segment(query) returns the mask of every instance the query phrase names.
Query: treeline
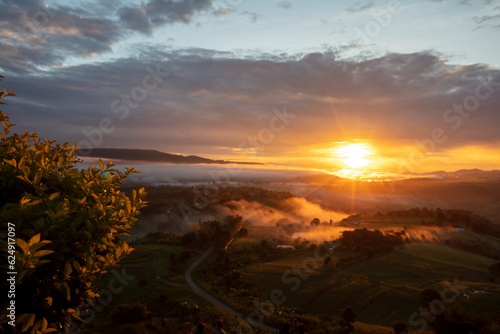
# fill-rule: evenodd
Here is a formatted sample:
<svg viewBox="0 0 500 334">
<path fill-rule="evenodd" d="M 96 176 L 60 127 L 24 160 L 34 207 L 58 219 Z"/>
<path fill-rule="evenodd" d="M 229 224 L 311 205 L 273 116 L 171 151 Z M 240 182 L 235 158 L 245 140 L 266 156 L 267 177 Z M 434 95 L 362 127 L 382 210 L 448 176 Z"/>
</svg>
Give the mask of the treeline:
<svg viewBox="0 0 500 334">
<path fill-rule="evenodd" d="M 159 231 L 147 233 L 145 236 L 133 242 L 133 244 L 163 244 L 180 245 L 193 248 L 202 249 L 208 248 L 208 246 L 225 246 L 232 236 L 243 237 L 248 235 L 248 231 L 246 228 L 242 228 L 242 217 L 237 215 L 232 216 L 228 216 L 221 222 L 217 220 L 213 220 L 201 222 L 198 223 L 198 229 L 189 231 L 183 234 L 177 234 L 170 231 Z"/>
<path fill-rule="evenodd" d="M 449 305 L 438 313 L 432 311 L 436 304 L 442 300 L 442 293 L 432 289 L 425 289 L 420 294 L 420 302 L 424 310 L 432 310 L 427 315 L 426 320 L 421 319 L 418 321 L 419 325 L 432 328 L 436 334 L 446 334 L 451 333 L 458 334 L 481 333 L 491 334 L 500 333 L 500 325 L 497 321 L 493 321 L 483 314 L 465 307 L 459 303 Z"/>
<path fill-rule="evenodd" d="M 361 253 L 369 257 L 372 257 L 379 253 L 387 253 L 393 251 L 395 246 L 401 245 L 405 242 L 409 242 L 405 231 L 398 231 L 400 232 L 390 231 L 382 232 L 379 230 L 369 230 L 364 228 L 362 229 L 357 229 L 349 231 L 343 231 L 340 241 L 343 248 Z"/>
<path fill-rule="evenodd" d="M 456 227 L 460 227 L 476 233 L 481 233 L 498 236 L 500 237 L 500 226 L 483 217 L 466 210 L 452 209 L 445 209 L 435 208 L 437 209 L 422 207 L 424 208 L 413 208 L 406 210 L 392 211 L 384 214 L 390 216 L 419 217 L 423 219 L 421 225 L 440 226 L 450 225 Z"/>
<path fill-rule="evenodd" d="M 203 185 L 187 187 L 179 186 L 146 186 L 148 206 L 141 211 L 145 215 L 162 213 L 169 212 L 168 213 L 182 217 L 191 211 L 212 213 L 215 206 L 227 204 L 232 201 L 237 201 L 244 200 L 249 202 L 254 201 L 272 208 L 283 210 L 288 209 L 282 201 L 294 197 L 290 192 L 266 190 L 262 188 L 245 186 L 233 187 L 221 187 L 217 184 L 212 182 Z"/>
<path fill-rule="evenodd" d="M 241 229 L 242 221 L 242 217 L 237 215 L 232 216 L 227 216 L 222 223 L 216 220 L 200 222 L 198 231 L 191 231 L 184 234 L 180 239 L 180 243 L 185 246 L 200 248 L 205 248 L 208 246 L 214 245 L 218 247 L 224 247 L 230 240 L 233 235 Z"/>
</svg>

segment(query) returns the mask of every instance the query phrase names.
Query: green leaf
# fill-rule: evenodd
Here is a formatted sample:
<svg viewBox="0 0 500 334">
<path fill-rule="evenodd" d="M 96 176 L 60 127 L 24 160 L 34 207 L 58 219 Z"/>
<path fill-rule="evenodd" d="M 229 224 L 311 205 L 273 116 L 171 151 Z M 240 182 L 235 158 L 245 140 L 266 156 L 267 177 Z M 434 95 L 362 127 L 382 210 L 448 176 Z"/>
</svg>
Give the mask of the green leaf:
<svg viewBox="0 0 500 334">
<path fill-rule="evenodd" d="M 34 324 L 32 330 L 31 328 L 31 333 L 37 333 L 40 331 L 44 330 L 47 326 L 47 322 L 45 318 L 42 318 L 42 319 L 38 321 Z"/>
<path fill-rule="evenodd" d="M 23 332 L 27 331 L 31 326 L 33 326 L 35 319 L 35 314 L 33 313 L 25 313 L 18 317 L 16 322 L 17 324 L 21 324 L 24 326 L 22 326 L 20 331 Z"/>
<path fill-rule="evenodd" d="M 75 260 L 74 262 L 73 260 L 73 266 L 77 271 L 81 271 L 82 269 L 82 268 L 79 263 Z"/>
<path fill-rule="evenodd" d="M 52 241 L 47 240 L 43 240 L 43 241 L 35 243 L 29 246 L 29 249 L 31 253 L 35 252 L 40 248 L 52 242 Z"/>
<path fill-rule="evenodd" d="M 116 259 L 119 259 L 122 254 L 124 251 L 124 244 L 121 245 L 116 249 L 115 254 Z"/>
<path fill-rule="evenodd" d="M 20 247 L 23 252 L 23 254 L 27 255 L 29 252 L 29 245 L 24 240 L 17 238 L 16 241 L 17 246 Z"/>
<path fill-rule="evenodd" d="M 20 204 L 21 209 L 23 206 L 31 201 L 31 199 L 27 197 L 23 197 L 22 199 L 21 197 Z M 17 177 L 21 178 L 20 176 Z"/>
<path fill-rule="evenodd" d="M 37 172 L 36 173 L 34 177 L 34 183 L 37 184 L 40 182 L 42 176 L 41 173 Z"/>
<path fill-rule="evenodd" d="M 128 197 L 125 197 L 126 211 L 129 215 L 130 214 L 132 210 L 130 201 Z"/>
<path fill-rule="evenodd" d="M 35 235 L 29 240 L 29 243 L 30 245 L 40 242 L 40 239 L 41 233 L 39 233 Z"/>
<path fill-rule="evenodd" d="M 59 192 L 55 192 L 57 193 L 54 193 L 49 196 L 49 200 L 52 201 L 58 197 L 59 197 L 60 193 Z"/>
<path fill-rule="evenodd" d="M 34 253 L 34 257 L 40 258 L 41 257 L 54 253 L 54 251 L 52 250 L 41 250 Z"/>
<path fill-rule="evenodd" d="M 64 267 L 64 277 L 67 278 L 73 271 L 73 269 L 70 263 L 68 262 L 67 261 Z"/>
<path fill-rule="evenodd" d="M 39 267 L 43 265 L 44 264 L 51 262 L 50 260 L 40 260 L 36 261 L 36 267 Z"/>
<path fill-rule="evenodd" d="M 62 283 L 63 295 L 68 300 L 70 300 L 71 294 L 70 289 L 67 283 L 68 282 L 64 282 Z"/>
<path fill-rule="evenodd" d="M 45 310 L 46 309 L 51 307 L 53 302 L 53 298 L 49 296 L 50 297 L 46 297 L 43 301 L 42 306 Z"/>
<path fill-rule="evenodd" d="M 54 283 L 54 287 L 59 290 L 59 291 L 64 298 L 68 300 L 70 300 L 71 295 L 69 286 L 68 286 L 67 282 L 64 282 L 60 283 Z"/>
</svg>

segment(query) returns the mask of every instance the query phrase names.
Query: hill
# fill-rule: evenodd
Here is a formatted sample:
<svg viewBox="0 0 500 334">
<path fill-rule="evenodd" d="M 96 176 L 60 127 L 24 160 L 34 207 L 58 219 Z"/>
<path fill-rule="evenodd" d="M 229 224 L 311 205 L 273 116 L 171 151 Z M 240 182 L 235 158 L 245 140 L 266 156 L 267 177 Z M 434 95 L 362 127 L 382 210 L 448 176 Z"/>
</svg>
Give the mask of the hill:
<svg viewBox="0 0 500 334">
<path fill-rule="evenodd" d="M 500 170 L 493 170 L 487 171 L 479 169 L 464 169 L 451 172 L 439 171 L 424 173 L 414 173 L 408 172 L 402 174 L 409 176 L 413 178 L 424 178 L 437 179 L 450 180 L 473 181 L 479 181 L 500 180 Z"/>
<path fill-rule="evenodd" d="M 85 156 L 90 157 L 125 160 L 162 163 L 183 164 L 241 164 L 262 165 L 262 163 L 248 162 L 237 162 L 222 160 L 214 160 L 193 155 L 186 156 L 161 152 L 161 151 L 145 149 L 135 149 L 113 148 L 93 148 L 90 153 Z"/>
<path fill-rule="evenodd" d="M 246 312 L 252 312 L 262 299 L 271 300 L 277 291 L 281 292 L 279 305 L 273 305 L 280 310 L 281 317 L 299 318 L 303 321 L 309 317 L 328 317 L 341 314 L 346 307 L 352 307 L 357 315 L 357 320 L 365 323 L 390 327 L 401 322 L 408 323 L 414 331 L 449 329 L 452 323 L 480 328 L 495 319 L 497 307 L 493 307 L 500 299 L 500 287 L 497 276 L 492 269 L 498 260 L 475 251 L 453 247 L 452 236 L 466 242 L 468 238 L 477 238 L 476 248 L 497 241 L 494 237 L 458 230 L 451 227 L 433 227 L 423 226 L 412 216 L 372 216 L 366 221 L 361 217 L 357 226 L 373 228 L 378 226 L 388 232 L 402 227 L 410 236 L 410 240 L 385 252 L 378 252 L 368 256 L 353 248 L 341 246 L 342 243 L 317 245 L 305 239 L 306 235 L 294 240 L 290 233 L 295 230 L 288 226 L 247 226 L 248 236 L 235 239 L 224 253 L 220 252 L 198 271 L 198 282 L 213 294 Z M 423 320 L 419 310 L 430 303 L 422 300 L 429 291 L 439 298 L 431 301 L 443 306 L 435 314 L 439 321 Z M 435 231 L 443 240 L 432 241 L 430 237 L 420 241 L 411 236 L 416 228 L 421 233 Z M 290 249 L 278 249 L 279 244 L 292 244 L 295 248 Z M 441 291 L 454 298 L 441 300 Z M 224 255 L 230 260 L 225 262 L 220 260 Z M 237 276 L 239 280 L 229 281 L 232 276 Z M 478 319 L 478 314 L 483 316 L 484 320 Z M 316 248 L 322 246 L 321 250 L 316 253 Z M 272 316 L 268 316 L 269 321 L 275 320 Z M 318 230 L 322 227 L 307 227 Z M 321 254 L 330 254 L 325 259 Z M 456 333 L 460 331 L 440 331 Z"/>
</svg>

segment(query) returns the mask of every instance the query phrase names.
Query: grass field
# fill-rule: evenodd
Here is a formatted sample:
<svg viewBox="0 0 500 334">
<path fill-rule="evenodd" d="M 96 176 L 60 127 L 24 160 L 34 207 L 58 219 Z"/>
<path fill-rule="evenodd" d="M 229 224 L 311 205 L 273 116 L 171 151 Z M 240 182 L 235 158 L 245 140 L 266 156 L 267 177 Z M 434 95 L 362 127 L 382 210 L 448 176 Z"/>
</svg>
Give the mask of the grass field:
<svg viewBox="0 0 500 334">
<path fill-rule="evenodd" d="M 186 301 L 192 308 L 195 304 L 201 309 L 211 312 L 210 317 L 202 320 L 209 324 L 220 318 L 227 318 L 230 325 L 232 318 L 227 313 L 212 305 L 192 290 L 184 280 L 185 269 L 197 259 L 199 253 L 191 252 L 191 259 L 183 263 L 173 267 L 169 259 L 170 254 L 175 253 L 177 260 L 185 248 L 162 244 L 146 245 L 136 245 L 134 251 L 119 263 L 121 267 L 115 269 L 121 273 L 123 269 L 128 277 L 132 277 L 122 291 L 113 294 L 110 303 L 101 309 L 101 305 L 95 306 L 96 318 L 85 326 L 85 333 L 118 333 L 116 324 L 110 325 L 110 316 L 120 304 L 130 304 L 138 302 L 146 305 L 156 322 L 161 322 L 165 332 L 178 332 L 179 325 L 186 332 L 185 320 L 190 321 L 192 327 L 196 321 L 195 314 L 191 315 L 181 305 Z M 110 281 L 115 277 L 111 272 L 102 277 L 99 282 L 99 289 L 107 289 Z"/>
<path fill-rule="evenodd" d="M 306 313 L 312 316 L 326 315 L 339 318 L 344 308 L 351 306 L 357 314 L 356 333 L 392 333 L 392 326 L 399 322 L 409 322 L 409 317 L 421 307 L 419 294 L 425 289 L 433 289 L 440 292 L 456 280 L 460 286 L 455 300 L 445 306 L 452 308 L 457 305 L 494 317 L 500 303 L 500 278 L 492 278 L 489 268 L 498 261 L 488 257 L 453 248 L 443 244 L 426 242 L 413 242 L 396 247 L 393 252 L 368 258 L 345 250 L 334 249 L 331 255 L 332 263 L 351 258 L 339 267 L 325 265 L 323 259 L 317 258 L 309 243 L 295 249 L 283 249 L 269 257 L 260 252 L 262 239 L 268 240 L 272 248 L 281 243 L 291 243 L 290 233 L 285 227 L 272 226 L 264 227 L 254 226 L 249 229 L 249 237 L 235 239 L 226 250 L 232 264 L 239 263 L 238 271 L 241 275 L 240 286 L 230 288 L 223 283 L 223 273 L 214 274 L 216 253 L 205 261 L 195 275 L 197 282 L 210 293 L 246 314 L 255 310 L 254 301 L 270 300 L 275 289 L 282 291 L 285 301 L 280 305 L 276 305 L 276 313 L 267 319 L 275 326 L 290 318 L 290 312 Z M 182 325 L 185 317 L 181 305 L 184 301 L 203 310 L 212 306 L 188 287 L 184 279 L 185 270 L 200 254 L 190 251 L 191 258 L 184 263 L 173 266 L 170 259 L 172 253 L 178 260 L 186 248 L 163 244 L 158 245 L 138 245 L 130 256 L 126 257 L 121 263 L 127 274 L 134 277 L 122 292 L 113 295 L 113 300 L 88 328 L 88 333 L 105 333 L 108 329 L 107 320 L 118 304 L 125 303 L 142 302 L 156 318 L 174 319 L 173 327 Z M 362 221 L 356 228 L 373 228 L 401 230 L 405 226 L 412 229 L 411 221 L 400 217 L 384 217 L 380 222 L 375 219 Z M 234 318 L 214 307 L 208 318 L 226 317 L 229 328 L 235 327 Z M 497 243 L 493 239 L 464 233 L 462 237 L 481 242 Z M 112 276 L 108 274 L 101 279 L 101 287 L 105 288 Z"/>
<path fill-rule="evenodd" d="M 268 299 L 272 291 L 276 289 L 283 291 L 286 299 L 282 306 L 297 309 L 313 314 L 327 314 L 339 316 L 345 307 L 350 306 L 356 310 L 360 322 L 392 327 L 397 322 L 408 322 L 409 317 L 421 307 L 419 294 L 425 289 L 433 289 L 439 292 L 456 279 L 462 287 L 454 304 L 485 314 L 493 314 L 500 304 L 500 288 L 499 279 L 491 281 L 490 266 L 498 261 L 488 257 L 453 248 L 442 244 L 423 242 L 414 242 L 397 247 L 392 253 L 377 255 L 370 259 L 361 257 L 338 269 L 324 267 L 322 262 L 317 260 L 318 270 L 312 272 L 301 268 L 307 259 L 315 258 L 313 251 L 306 249 L 285 252 L 276 259 L 246 265 L 241 268 L 246 288 L 263 299 Z M 276 238 L 276 231 L 272 232 L 267 228 L 254 227 L 248 238 L 236 239 L 227 251 L 231 254 L 249 254 L 262 239 Z M 361 222 L 359 227 L 376 226 L 380 228 L 397 230 L 401 227 L 408 226 L 411 219 L 406 220 L 399 217 L 385 217 L 381 222 L 376 220 Z M 332 259 L 347 257 L 346 251 L 334 251 Z M 227 299 L 239 297 L 228 295 Z M 479 292 L 470 296 L 475 291 Z"/>
</svg>

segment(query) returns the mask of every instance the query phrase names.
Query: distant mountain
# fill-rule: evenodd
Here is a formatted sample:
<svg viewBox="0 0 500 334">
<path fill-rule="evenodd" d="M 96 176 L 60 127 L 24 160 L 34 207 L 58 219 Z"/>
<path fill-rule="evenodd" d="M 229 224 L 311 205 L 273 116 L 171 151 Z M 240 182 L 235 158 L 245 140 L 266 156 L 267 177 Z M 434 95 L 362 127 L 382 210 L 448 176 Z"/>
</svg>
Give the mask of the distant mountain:
<svg viewBox="0 0 500 334">
<path fill-rule="evenodd" d="M 452 172 L 439 171 L 424 173 L 404 173 L 416 178 L 429 178 L 449 180 L 496 180 L 500 179 L 500 170 L 496 170 L 486 171 L 479 169 L 464 169 Z"/>
<path fill-rule="evenodd" d="M 156 150 L 138 149 L 128 149 L 106 148 L 95 148 L 91 150 L 90 154 L 84 155 L 87 157 L 92 157 L 108 159 L 126 160 L 163 163 L 182 164 L 243 164 L 262 165 L 262 163 L 248 162 L 235 162 L 223 160 L 214 160 L 192 155 L 186 156 L 161 152 Z"/>
<path fill-rule="evenodd" d="M 294 178 L 293 180 L 297 182 L 313 184 L 330 184 L 335 183 L 339 181 L 345 180 L 344 178 L 334 175 L 320 173 L 322 174 L 318 174 L 299 176 Z"/>
</svg>

